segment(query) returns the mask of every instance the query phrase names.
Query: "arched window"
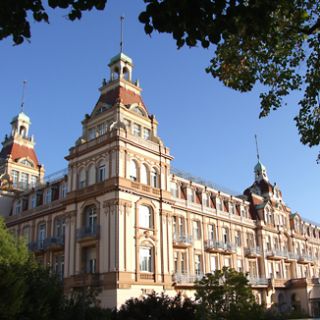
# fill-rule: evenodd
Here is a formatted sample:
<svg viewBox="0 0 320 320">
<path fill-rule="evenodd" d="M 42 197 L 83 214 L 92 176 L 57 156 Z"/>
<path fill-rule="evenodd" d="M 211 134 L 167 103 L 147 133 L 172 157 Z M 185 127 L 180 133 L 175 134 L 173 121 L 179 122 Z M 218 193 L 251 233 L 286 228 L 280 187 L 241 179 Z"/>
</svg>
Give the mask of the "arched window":
<svg viewBox="0 0 320 320">
<path fill-rule="evenodd" d="M 139 252 L 139 261 L 140 271 L 145 272 L 154 272 L 153 253 L 153 247 L 149 246 L 141 246 Z"/>
<path fill-rule="evenodd" d="M 131 180 L 133 181 L 137 181 L 137 164 L 135 160 L 130 160 L 129 171 L 129 175 Z"/>
<path fill-rule="evenodd" d="M 84 188 L 86 185 L 86 174 L 85 169 L 81 169 L 79 173 L 79 188 Z"/>
<path fill-rule="evenodd" d="M 94 165 L 93 164 L 91 165 L 90 166 L 88 170 L 88 184 L 89 186 L 94 184 L 95 182 L 96 169 Z"/>
<path fill-rule="evenodd" d="M 152 228 L 153 226 L 152 211 L 150 207 L 144 205 L 140 205 L 142 206 L 139 206 L 139 227 L 146 228 Z"/>
<path fill-rule="evenodd" d="M 142 164 L 141 169 L 141 173 L 140 182 L 144 184 L 148 184 L 148 169 L 146 165 L 144 164 Z"/>
<path fill-rule="evenodd" d="M 159 177 L 158 179 L 158 173 L 156 168 L 152 168 L 151 175 L 151 186 L 155 188 L 156 188 L 160 187 L 157 185 L 159 185 L 158 181 Z"/>
<path fill-rule="evenodd" d="M 130 79 L 130 74 L 128 68 L 124 67 L 123 70 L 123 77 L 124 79 L 129 81 Z"/>
<path fill-rule="evenodd" d="M 19 133 L 22 137 L 26 137 L 27 131 L 25 127 L 24 126 L 20 126 Z"/>
</svg>

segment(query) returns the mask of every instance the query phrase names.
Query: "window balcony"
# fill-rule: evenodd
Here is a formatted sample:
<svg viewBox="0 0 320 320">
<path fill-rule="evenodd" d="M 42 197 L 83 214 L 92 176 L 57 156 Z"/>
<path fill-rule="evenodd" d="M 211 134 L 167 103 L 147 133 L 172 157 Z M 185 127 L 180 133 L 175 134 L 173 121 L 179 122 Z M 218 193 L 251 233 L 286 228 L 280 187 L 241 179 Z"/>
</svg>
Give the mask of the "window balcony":
<svg viewBox="0 0 320 320">
<path fill-rule="evenodd" d="M 64 236 L 60 236 L 62 237 L 52 237 L 45 239 L 44 244 L 45 251 L 46 250 L 54 250 L 52 251 L 59 250 L 63 250 L 64 248 Z"/>
<path fill-rule="evenodd" d="M 72 281 L 73 279 L 71 286 L 74 287 L 97 287 L 101 285 L 100 274 L 90 273 L 81 273 L 72 277 Z"/>
<path fill-rule="evenodd" d="M 98 238 L 100 234 L 100 225 L 94 225 L 90 226 L 84 226 L 76 230 L 76 237 L 78 241 L 80 241 L 93 240 Z"/>
<path fill-rule="evenodd" d="M 231 253 L 236 251 L 236 245 L 232 243 L 226 242 L 217 241 L 211 240 L 207 240 L 205 243 L 205 249 L 210 252 L 218 252 L 226 254 L 231 254 Z"/>
<path fill-rule="evenodd" d="M 249 283 L 252 287 L 255 287 L 268 286 L 269 282 L 269 279 L 261 277 L 254 277 L 250 276 L 248 277 Z"/>
<path fill-rule="evenodd" d="M 203 278 L 204 274 L 202 273 L 193 274 L 185 273 L 175 273 L 173 277 L 173 281 L 177 284 L 193 284 L 196 282 L 194 281 L 199 281 Z"/>
<path fill-rule="evenodd" d="M 306 264 L 310 262 L 313 262 L 313 257 L 309 255 L 303 254 L 299 254 L 298 257 L 298 262 L 300 263 L 304 263 Z"/>
<path fill-rule="evenodd" d="M 180 235 L 174 234 L 173 239 L 173 245 L 177 247 L 187 247 L 192 245 L 193 243 L 193 237 L 188 235 Z"/>
<path fill-rule="evenodd" d="M 252 247 L 250 248 L 245 248 L 244 251 L 245 256 L 249 258 L 253 258 L 261 256 L 261 248 L 259 247 Z"/>
<path fill-rule="evenodd" d="M 275 250 L 270 250 L 266 251 L 266 256 L 268 259 L 279 260 L 280 260 L 287 257 L 288 256 L 288 252 L 277 249 L 273 249 Z"/>
<path fill-rule="evenodd" d="M 39 252 L 37 253 L 44 251 L 45 249 L 45 241 L 43 240 L 36 240 L 38 241 L 33 241 L 28 244 L 28 249 L 33 252 Z"/>
<path fill-rule="evenodd" d="M 286 260 L 291 261 L 293 261 L 298 260 L 299 256 L 299 255 L 293 252 L 288 252 L 286 259 Z"/>
</svg>

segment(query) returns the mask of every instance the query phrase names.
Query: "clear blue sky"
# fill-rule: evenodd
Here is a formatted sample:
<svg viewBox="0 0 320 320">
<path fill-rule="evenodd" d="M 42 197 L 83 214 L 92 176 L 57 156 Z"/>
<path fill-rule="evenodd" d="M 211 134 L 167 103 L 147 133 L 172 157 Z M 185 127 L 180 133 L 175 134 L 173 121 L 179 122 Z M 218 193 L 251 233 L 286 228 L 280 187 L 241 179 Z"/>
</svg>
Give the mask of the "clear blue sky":
<svg viewBox="0 0 320 320">
<path fill-rule="evenodd" d="M 320 166 L 315 163 L 319 147 L 311 149 L 301 144 L 293 119 L 298 110 L 297 105 L 298 96 L 291 96 L 286 107 L 273 113 L 267 118 L 259 120 L 259 89 L 245 95 L 226 88 L 206 74 L 204 70 L 209 63 L 211 51 L 198 48 L 177 50 L 174 42 L 169 35 L 154 34 L 151 38 L 145 35 L 143 29 L 137 18 L 143 7 L 143 0 L 110 0 L 104 12 L 93 11 L 85 14 L 80 22 L 68 22 L 63 11 L 51 11 L 51 24 L 32 23 L 32 42 L 13 47 L 10 39 L 0 42 L 0 131 L 1 139 L 9 132 L 11 119 L 19 110 L 22 80 L 28 80 L 25 107 L 25 111 L 32 119 L 31 132 L 35 135 L 38 158 L 45 166 L 47 175 L 68 166 L 64 158 L 81 133 L 81 121 L 86 113 L 90 113 L 98 98 L 98 89 L 103 78 L 109 76 L 107 64 L 110 58 L 119 52 L 119 18 L 122 13 L 126 16 L 124 52 L 134 60 L 134 78 L 139 78 L 143 91 L 143 98 L 151 113 L 155 114 L 159 122 L 159 134 L 174 156 L 174 166 L 236 191 L 241 192 L 253 182 L 253 168 L 256 162 L 254 134 L 258 135 L 262 162 L 267 166 L 269 178 L 281 187 L 286 204 L 290 206 L 293 212 L 298 211 L 305 217 L 320 222 L 319 196 Z"/>
</svg>

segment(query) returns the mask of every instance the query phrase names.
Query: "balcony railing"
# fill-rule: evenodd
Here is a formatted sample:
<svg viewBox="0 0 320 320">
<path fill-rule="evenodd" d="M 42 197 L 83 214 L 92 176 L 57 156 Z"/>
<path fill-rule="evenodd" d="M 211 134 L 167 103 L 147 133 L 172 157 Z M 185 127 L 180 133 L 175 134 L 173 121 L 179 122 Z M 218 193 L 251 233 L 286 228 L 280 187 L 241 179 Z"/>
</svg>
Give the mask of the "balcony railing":
<svg viewBox="0 0 320 320">
<path fill-rule="evenodd" d="M 189 245 L 193 243 L 193 237 L 188 235 L 180 235 L 174 234 L 173 237 L 173 241 L 176 243 L 186 244 Z"/>
<path fill-rule="evenodd" d="M 100 234 L 100 225 L 93 225 L 91 226 L 85 226 L 80 228 L 76 230 L 76 236 L 77 240 L 80 240 L 88 238 L 97 238 Z"/>
<path fill-rule="evenodd" d="M 202 279 L 204 275 L 203 273 L 191 274 L 187 273 L 183 274 L 181 273 L 178 273 L 174 274 L 174 280 L 175 282 L 180 284 L 185 283 L 193 284 L 196 281 L 198 281 Z"/>
<path fill-rule="evenodd" d="M 267 250 L 266 252 L 266 256 L 269 257 L 281 257 L 285 258 L 288 257 L 288 253 L 287 251 L 283 251 L 278 249 L 273 249 L 275 250 Z"/>
<path fill-rule="evenodd" d="M 45 241 L 43 240 L 36 240 L 38 241 L 33 241 L 28 244 L 28 248 L 30 251 L 37 252 L 45 250 Z"/>
<path fill-rule="evenodd" d="M 205 243 L 205 248 L 210 250 L 215 249 L 220 250 L 231 251 L 235 251 L 236 249 L 236 245 L 232 243 L 226 242 L 226 243 L 224 242 L 212 240 L 207 240 Z"/>
<path fill-rule="evenodd" d="M 298 257 L 298 261 L 303 262 L 312 262 L 314 260 L 312 256 L 304 254 L 299 254 Z"/>
<path fill-rule="evenodd" d="M 261 248 L 259 247 L 251 247 L 249 248 L 245 248 L 244 251 L 245 255 L 248 256 L 257 256 L 261 255 Z"/>
<path fill-rule="evenodd" d="M 60 237 L 52 237 L 45 239 L 44 244 L 44 249 L 47 249 L 45 250 L 52 248 L 50 249 L 57 248 L 63 248 L 64 246 L 64 237 L 62 236 Z"/>
<path fill-rule="evenodd" d="M 269 281 L 269 279 L 260 277 L 249 277 L 251 276 L 248 277 L 249 283 L 250 285 L 255 286 L 263 286 L 268 285 Z"/>
</svg>

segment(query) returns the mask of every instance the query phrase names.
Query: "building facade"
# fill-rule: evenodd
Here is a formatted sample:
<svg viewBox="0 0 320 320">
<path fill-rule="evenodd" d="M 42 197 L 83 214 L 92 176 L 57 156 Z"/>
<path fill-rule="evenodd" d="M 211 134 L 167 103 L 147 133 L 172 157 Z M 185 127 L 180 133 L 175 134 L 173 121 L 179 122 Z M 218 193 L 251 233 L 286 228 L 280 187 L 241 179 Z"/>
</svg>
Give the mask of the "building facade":
<svg viewBox="0 0 320 320">
<path fill-rule="evenodd" d="M 254 183 L 241 194 L 237 196 L 171 168 L 172 157 L 169 150 L 157 134 L 158 122 L 149 112 L 142 99 L 140 85 L 132 79 L 133 64 L 131 58 L 121 53 L 110 60 L 110 78 L 101 85 L 99 98 L 91 113 L 84 116 L 82 133 L 67 155 L 68 169 L 44 179 L 44 170 L 36 156 L 33 138 L 29 137 L 30 120 L 23 112 L 12 120 L 12 135 L 5 137 L 0 155 L 0 214 L 5 216 L 7 225 L 16 236 L 23 236 L 39 262 L 50 267 L 63 279 L 66 292 L 83 287 L 96 287 L 100 289 L 100 299 L 104 307 L 119 306 L 131 297 L 138 297 L 153 291 L 174 295 L 179 291 L 185 296 L 192 296 L 194 292 L 194 281 L 215 270 L 227 266 L 246 273 L 257 301 L 270 307 L 274 305 L 281 310 L 303 309 L 311 315 L 319 315 L 320 311 L 320 225 L 306 220 L 286 206 L 279 188 L 269 182 L 266 169 L 259 160 L 254 169 Z"/>
</svg>

